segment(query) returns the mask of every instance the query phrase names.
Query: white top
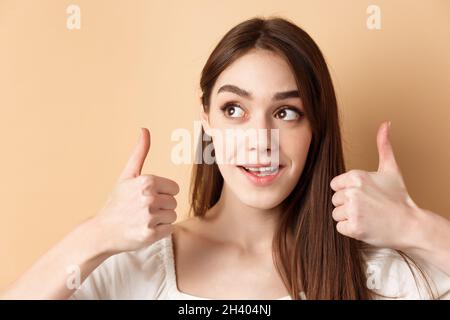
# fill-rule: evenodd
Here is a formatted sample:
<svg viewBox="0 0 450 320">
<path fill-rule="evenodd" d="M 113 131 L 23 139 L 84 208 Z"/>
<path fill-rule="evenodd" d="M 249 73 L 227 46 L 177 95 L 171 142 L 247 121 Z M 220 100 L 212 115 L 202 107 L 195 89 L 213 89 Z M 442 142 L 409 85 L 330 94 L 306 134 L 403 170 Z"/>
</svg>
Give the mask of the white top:
<svg viewBox="0 0 450 320">
<path fill-rule="evenodd" d="M 168 236 L 145 248 L 136 251 L 120 253 L 107 259 L 86 278 L 79 289 L 75 291 L 69 299 L 173 299 L 177 300 L 192 299 L 209 299 L 180 292 L 177 287 L 174 259 L 172 237 Z M 374 291 L 390 298 L 377 297 L 377 299 L 430 299 L 424 286 L 419 281 L 419 289 L 409 268 L 403 259 L 396 251 L 390 249 L 373 247 L 363 251 L 363 256 L 367 263 L 367 286 Z M 420 265 L 431 278 L 432 287 L 440 299 L 450 300 L 450 277 L 431 265 L 422 263 Z M 290 300 L 290 295 L 278 299 L 283 300 Z"/>
</svg>

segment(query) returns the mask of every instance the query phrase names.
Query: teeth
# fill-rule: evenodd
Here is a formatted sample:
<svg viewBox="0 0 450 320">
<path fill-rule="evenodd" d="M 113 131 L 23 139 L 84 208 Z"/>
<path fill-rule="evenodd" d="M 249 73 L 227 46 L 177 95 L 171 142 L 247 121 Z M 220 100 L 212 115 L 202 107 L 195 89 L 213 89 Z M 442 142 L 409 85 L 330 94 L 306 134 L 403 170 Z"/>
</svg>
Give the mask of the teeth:
<svg viewBox="0 0 450 320">
<path fill-rule="evenodd" d="M 264 172 L 271 171 L 275 171 L 279 168 L 277 167 L 261 167 L 257 168 L 249 167 L 245 167 L 247 170 L 252 171 L 257 171 Z"/>
<path fill-rule="evenodd" d="M 277 172 L 279 168 L 277 167 L 261 167 L 257 168 L 251 167 L 244 167 L 246 170 L 251 172 L 259 176 L 264 176 L 273 174 Z"/>
</svg>

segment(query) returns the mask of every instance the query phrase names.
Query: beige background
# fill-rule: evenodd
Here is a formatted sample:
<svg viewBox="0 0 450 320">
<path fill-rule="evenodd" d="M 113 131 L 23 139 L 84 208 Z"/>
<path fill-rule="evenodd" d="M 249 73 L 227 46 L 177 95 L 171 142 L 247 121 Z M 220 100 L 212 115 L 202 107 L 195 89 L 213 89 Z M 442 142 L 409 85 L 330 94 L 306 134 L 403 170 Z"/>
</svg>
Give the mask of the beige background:
<svg viewBox="0 0 450 320">
<path fill-rule="evenodd" d="M 178 181 L 182 191 L 178 197 L 180 217 L 187 212 L 190 165 L 176 166 L 170 162 L 171 131 L 182 127 L 193 130 L 193 121 L 198 119 L 199 75 L 208 55 L 224 33 L 237 23 L 256 15 L 280 15 L 291 19 L 308 31 L 321 48 L 330 66 L 341 109 L 348 168 L 376 170 L 378 161 L 375 140 L 376 129 L 382 120 L 392 119 L 392 141 L 412 197 L 420 205 L 450 217 L 449 191 L 450 187 L 450 127 L 447 122 L 450 117 L 450 1 L 356 1 L 241 1 L 174 1 L 0 0 L 0 219 L 0 289 L 20 274 L 37 258 L 81 221 L 97 212 L 103 204 L 137 139 L 140 125 L 151 129 L 152 145 L 144 172 L 162 175 Z M 66 8 L 71 2 L 81 7 L 81 29 L 70 31 L 66 28 Z M 366 29 L 367 6 L 375 3 L 381 7 L 381 30 Z"/>
</svg>

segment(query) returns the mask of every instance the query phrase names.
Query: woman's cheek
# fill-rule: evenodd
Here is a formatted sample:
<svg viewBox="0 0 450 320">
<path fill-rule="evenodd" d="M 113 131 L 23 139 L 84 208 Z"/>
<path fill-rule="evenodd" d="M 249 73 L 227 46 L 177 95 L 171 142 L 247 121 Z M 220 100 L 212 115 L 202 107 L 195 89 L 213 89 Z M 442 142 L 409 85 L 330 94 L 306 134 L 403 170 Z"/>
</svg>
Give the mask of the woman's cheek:
<svg viewBox="0 0 450 320">
<path fill-rule="evenodd" d="M 311 141 L 311 136 L 308 132 L 304 134 L 296 135 L 292 135 L 288 140 L 281 142 L 281 148 L 284 152 L 289 160 L 292 167 L 291 170 L 294 170 L 293 175 L 300 176 L 305 164 L 309 150 L 310 145 Z"/>
</svg>

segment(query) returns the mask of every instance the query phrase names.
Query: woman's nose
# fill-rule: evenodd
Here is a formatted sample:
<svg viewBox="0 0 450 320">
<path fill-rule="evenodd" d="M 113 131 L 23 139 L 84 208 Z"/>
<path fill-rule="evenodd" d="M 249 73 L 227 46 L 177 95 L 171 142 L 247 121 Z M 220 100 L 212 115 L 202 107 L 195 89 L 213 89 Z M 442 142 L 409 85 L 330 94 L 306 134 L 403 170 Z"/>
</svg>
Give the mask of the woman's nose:
<svg viewBox="0 0 450 320">
<path fill-rule="evenodd" d="M 272 148 L 278 145 L 276 140 L 278 136 L 278 129 L 274 128 L 273 127 L 270 117 L 263 113 L 254 115 L 249 123 L 249 129 L 255 131 L 250 135 L 249 143 L 248 147 L 250 151 L 256 151 L 260 154 L 266 154 L 272 150 Z"/>
</svg>

